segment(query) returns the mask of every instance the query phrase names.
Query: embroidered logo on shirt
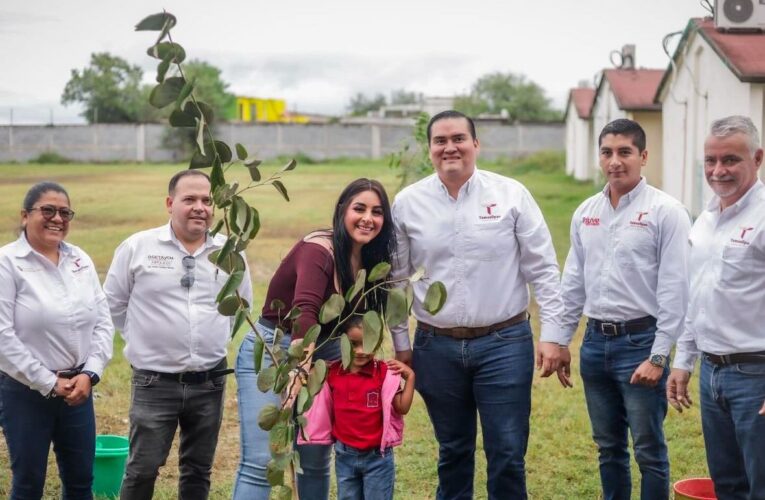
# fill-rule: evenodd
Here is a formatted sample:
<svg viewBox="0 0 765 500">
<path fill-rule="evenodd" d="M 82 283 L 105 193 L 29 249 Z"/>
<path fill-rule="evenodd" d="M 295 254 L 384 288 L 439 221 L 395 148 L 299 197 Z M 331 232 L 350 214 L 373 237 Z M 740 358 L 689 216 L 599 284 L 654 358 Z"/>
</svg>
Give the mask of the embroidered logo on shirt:
<svg viewBox="0 0 765 500">
<path fill-rule="evenodd" d="M 497 206 L 497 203 L 492 202 L 488 202 L 481 205 L 486 209 L 487 215 L 479 215 L 479 220 L 495 220 L 501 218 L 501 216 L 492 214 L 492 209 Z"/>
<path fill-rule="evenodd" d="M 72 268 L 72 272 L 74 273 L 78 273 L 89 268 L 91 266 L 87 265 L 82 266 L 81 262 L 80 258 L 76 258 L 73 262 L 74 267 Z"/>
<path fill-rule="evenodd" d="M 152 255 L 148 255 L 148 267 L 151 268 L 169 269 L 173 269 L 174 265 L 173 264 L 174 260 L 174 256 Z"/>
<path fill-rule="evenodd" d="M 380 391 L 369 391 L 366 396 L 366 406 L 369 408 L 378 408 L 380 405 Z"/>
<path fill-rule="evenodd" d="M 648 227 L 648 223 L 642 222 L 643 217 L 649 214 L 649 212 L 645 211 L 647 212 L 637 211 L 637 216 L 635 220 L 632 220 L 628 223 L 632 226 L 639 227 Z"/>
<path fill-rule="evenodd" d="M 586 216 L 582 218 L 582 223 L 586 226 L 599 226 L 600 224 L 600 219 L 596 217 L 588 217 Z"/>
<path fill-rule="evenodd" d="M 749 246 L 750 242 L 744 239 L 749 231 L 754 230 L 754 227 L 740 226 L 741 231 L 739 239 L 733 238 L 730 239 L 730 243 L 736 246 Z"/>
</svg>

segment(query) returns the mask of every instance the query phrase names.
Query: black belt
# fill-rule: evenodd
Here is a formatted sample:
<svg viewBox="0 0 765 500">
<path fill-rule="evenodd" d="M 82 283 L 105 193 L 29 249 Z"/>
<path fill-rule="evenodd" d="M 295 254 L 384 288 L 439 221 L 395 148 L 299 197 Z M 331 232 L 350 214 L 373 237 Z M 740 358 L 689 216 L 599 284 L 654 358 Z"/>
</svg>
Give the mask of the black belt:
<svg viewBox="0 0 765 500">
<path fill-rule="evenodd" d="M 205 383 L 206 382 L 229 374 L 234 373 L 234 369 L 230 369 L 226 368 L 227 364 L 227 360 L 225 358 L 209 371 L 193 372 L 193 371 L 178 373 L 173 373 L 159 372 L 134 368 L 134 372 L 138 373 L 153 376 L 155 375 L 163 379 L 172 380 L 182 384 L 192 385 Z"/>
<path fill-rule="evenodd" d="M 640 332 L 656 326 L 657 319 L 652 316 L 648 316 L 623 322 L 605 321 L 592 318 L 588 319 L 588 327 L 592 325 L 596 331 L 598 331 L 605 336 L 616 336 Z"/>
<path fill-rule="evenodd" d="M 703 353 L 704 358 L 713 364 L 718 365 L 728 365 L 742 363 L 758 363 L 760 364 L 765 363 L 765 351 L 757 351 L 759 352 L 745 353 L 737 353 L 725 355 L 720 355 L 704 352 Z"/>
</svg>

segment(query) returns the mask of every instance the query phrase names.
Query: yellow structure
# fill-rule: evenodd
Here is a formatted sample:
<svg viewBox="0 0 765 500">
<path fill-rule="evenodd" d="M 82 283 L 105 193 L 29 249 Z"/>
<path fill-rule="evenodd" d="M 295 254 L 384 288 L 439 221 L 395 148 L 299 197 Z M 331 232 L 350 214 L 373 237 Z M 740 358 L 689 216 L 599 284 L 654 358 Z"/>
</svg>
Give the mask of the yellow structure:
<svg viewBox="0 0 765 500">
<path fill-rule="evenodd" d="M 287 111 L 286 101 L 279 99 L 244 97 L 237 97 L 236 104 L 236 119 L 243 122 L 289 123 L 307 123 L 311 120 L 307 116 L 292 114 Z"/>
</svg>

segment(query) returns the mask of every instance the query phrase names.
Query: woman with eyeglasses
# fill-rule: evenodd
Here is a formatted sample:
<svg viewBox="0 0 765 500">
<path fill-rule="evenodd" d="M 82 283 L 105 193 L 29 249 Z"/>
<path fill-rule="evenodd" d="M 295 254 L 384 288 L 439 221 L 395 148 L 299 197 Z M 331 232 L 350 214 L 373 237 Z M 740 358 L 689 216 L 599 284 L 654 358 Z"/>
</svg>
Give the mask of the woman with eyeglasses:
<svg viewBox="0 0 765 500">
<path fill-rule="evenodd" d="M 69 196 L 62 186 L 53 182 L 40 182 L 27 191 L 21 212 L 22 232 L 17 240 L 0 248 L 0 374 L 0 420 L 10 457 L 12 477 L 11 499 L 40 499 L 43 495 L 49 449 L 52 442 L 56 456 L 64 499 L 92 499 L 93 462 L 95 451 L 95 422 L 92 392 L 112 354 L 113 325 L 95 267 L 89 256 L 79 248 L 64 241 L 75 213 L 70 206 Z"/>
<path fill-rule="evenodd" d="M 390 205 L 384 188 L 378 181 L 362 178 L 352 182 L 342 191 L 335 206 L 332 229 L 312 232 L 298 242 L 285 257 L 272 278 L 256 329 L 267 342 L 273 342 L 276 324 L 287 330 L 280 347 L 287 349 L 291 342 L 301 342 L 309 327 L 318 323 L 318 313 L 323 303 L 334 293 L 343 294 L 353 286 L 357 273 L 363 269 L 368 272 L 381 261 L 391 263 L 396 247 Z M 236 363 L 241 456 L 233 493 L 234 500 L 267 500 L 271 489 L 265 473 L 270 458 L 268 432 L 261 430 L 257 421 L 261 409 L 268 404 L 280 405 L 279 397 L 270 392 L 264 394 L 257 387 L 257 375 L 254 370 L 254 348 L 256 336 L 252 330 L 243 340 Z M 303 473 L 298 475 L 298 488 L 301 500 L 326 499 L 329 494 L 331 445 L 300 445 L 298 449 Z M 340 360 L 339 342 L 331 341 L 313 354 L 313 359 Z M 385 291 L 379 288 L 378 292 L 368 295 L 362 307 L 366 310 L 381 310 L 386 297 Z M 316 345 L 327 339 L 334 325 L 324 325 Z M 293 322 L 284 318 L 293 307 L 300 308 L 300 315 Z M 262 367 L 270 366 L 270 359 L 266 355 Z M 283 308 L 271 307 L 280 302 Z"/>
</svg>

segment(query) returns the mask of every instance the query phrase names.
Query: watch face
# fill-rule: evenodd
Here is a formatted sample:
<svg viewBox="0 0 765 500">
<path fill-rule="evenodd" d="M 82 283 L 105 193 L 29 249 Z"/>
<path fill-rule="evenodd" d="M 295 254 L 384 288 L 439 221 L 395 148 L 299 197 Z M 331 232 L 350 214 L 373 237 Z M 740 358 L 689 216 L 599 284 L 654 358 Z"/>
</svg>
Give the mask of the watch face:
<svg viewBox="0 0 765 500">
<path fill-rule="evenodd" d="M 666 365 L 667 360 L 666 356 L 661 355 L 657 354 L 655 354 L 650 357 L 650 363 L 654 365 L 654 366 L 663 367 Z"/>
</svg>

